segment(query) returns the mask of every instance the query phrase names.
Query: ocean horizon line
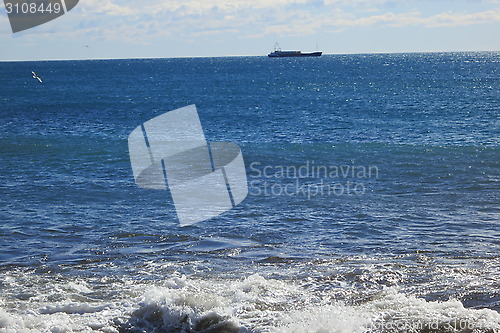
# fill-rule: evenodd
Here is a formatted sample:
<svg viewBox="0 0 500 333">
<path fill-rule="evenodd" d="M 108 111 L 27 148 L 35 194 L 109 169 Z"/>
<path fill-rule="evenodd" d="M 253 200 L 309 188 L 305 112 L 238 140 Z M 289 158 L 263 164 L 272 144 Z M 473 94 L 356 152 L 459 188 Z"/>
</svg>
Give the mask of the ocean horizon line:
<svg viewBox="0 0 500 333">
<path fill-rule="evenodd" d="M 18 59 L 12 60 L 8 59 L 4 60 L 0 59 L 0 63 L 36 62 L 46 62 L 69 61 L 96 61 L 119 60 L 150 60 L 173 59 L 193 59 L 216 58 L 241 58 L 250 57 L 254 58 L 263 57 L 268 58 L 267 54 L 262 54 L 260 55 L 230 55 L 208 56 L 192 56 L 194 55 L 184 56 L 158 57 L 125 57 L 93 58 L 69 59 L 64 58 L 54 59 L 46 59 L 30 60 Z M 336 56 L 359 55 L 382 55 L 417 54 L 446 54 L 469 53 L 475 53 L 479 54 L 484 53 L 500 53 L 500 50 L 466 50 L 464 51 L 408 51 L 382 52 L 364 52 L 342 53 L 327 53 L 323 52 L 322 56 Z"/>
</svg>

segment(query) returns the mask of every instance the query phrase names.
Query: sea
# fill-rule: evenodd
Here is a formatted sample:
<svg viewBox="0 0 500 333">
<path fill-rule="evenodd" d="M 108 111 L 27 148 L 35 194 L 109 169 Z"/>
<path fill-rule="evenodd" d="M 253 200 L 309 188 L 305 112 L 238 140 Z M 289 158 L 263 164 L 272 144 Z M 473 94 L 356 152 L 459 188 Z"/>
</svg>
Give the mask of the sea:
<svg viewBox="0 0 500 333">
<path fill-rule="evenodd" d="M 452 333 L 500 333 L 500 52 L 333 55 L 306 58 L 233 57 L 17 62 L 0 62 L 0 332 L 211 333 L 277 332 L 288 333 Z M 129 155 L 128 135 L 143 123 L 166 112 L 195 104 L 207 142 L 230 142 L 241 147 L 249 195 L 239 204 L 218 216 L 182 227 L 169 191 L 145 189 L 135 183 Z M 42 82 L 32 77 L 31 71 L 38 73 Z"/>
</svg>

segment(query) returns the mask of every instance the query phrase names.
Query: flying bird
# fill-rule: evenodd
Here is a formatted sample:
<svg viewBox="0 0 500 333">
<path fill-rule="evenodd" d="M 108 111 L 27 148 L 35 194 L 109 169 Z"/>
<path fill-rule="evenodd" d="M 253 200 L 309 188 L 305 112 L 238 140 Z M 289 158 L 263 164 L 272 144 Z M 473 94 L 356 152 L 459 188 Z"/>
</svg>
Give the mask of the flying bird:
<svg viewBox="0 0 500 333">
<path fill-rule="evenodd" d="M 38 76 L 38 74 L 33 71 L 32 70 L 33 78 L 37 79 L 41 84 L 42 82 L 42 80 L 40 76 Z"/>
</svg>

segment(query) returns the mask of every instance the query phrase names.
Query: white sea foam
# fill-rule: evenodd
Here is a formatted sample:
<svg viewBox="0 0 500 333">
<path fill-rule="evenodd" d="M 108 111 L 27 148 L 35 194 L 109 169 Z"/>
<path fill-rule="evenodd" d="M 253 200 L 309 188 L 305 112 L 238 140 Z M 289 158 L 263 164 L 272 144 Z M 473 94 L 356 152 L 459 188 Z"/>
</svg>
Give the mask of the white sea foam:
<svg viewBox="0 0 500 333">
<path fill-rule="evenodd" d="M 302 284 L 295 281 L 273 279 L 254 274 L 242 279 L 207 278 L 203 279 L 173 274 L 170 278 L 153 283 L 137 282 L 126 280 L 102 283 L 108 279 L 90 279 L 86 281 L 66 281 L 60 277 L 56 279 L 48 279 L 29 273 L 19 276 L 10 276 L 11 280 L 23 288 L 15 290 L 8 290 L 0 301 L 0 333 L 41 333 L 98 332 L 110 333 L 127 332 L 224 332 L 315 333 L 412 332 L 477 332 L 500 333 L 500 314 L 492 310 L 466 309 L 460 301 L 430 302 L 411 295 L 406 295 L 394 288 L 387 288 L 365 301 L 352 304 L 334 300 L 333 294 L 310 283 Z"/>
</svg>

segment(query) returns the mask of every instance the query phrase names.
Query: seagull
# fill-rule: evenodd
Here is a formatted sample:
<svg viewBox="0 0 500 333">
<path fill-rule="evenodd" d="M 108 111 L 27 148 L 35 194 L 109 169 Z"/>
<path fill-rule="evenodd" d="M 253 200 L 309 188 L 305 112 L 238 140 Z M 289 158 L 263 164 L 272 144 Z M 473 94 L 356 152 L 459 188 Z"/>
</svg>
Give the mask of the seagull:
<svg viewBox="0 0 500 333">
<path fill-rule="evenodd" d="M 41 84 L 42 82 L 42 80 L 38 74 L 33 71 L 32 70 L 33 78 L 37 79 Z"/>
</svg>

